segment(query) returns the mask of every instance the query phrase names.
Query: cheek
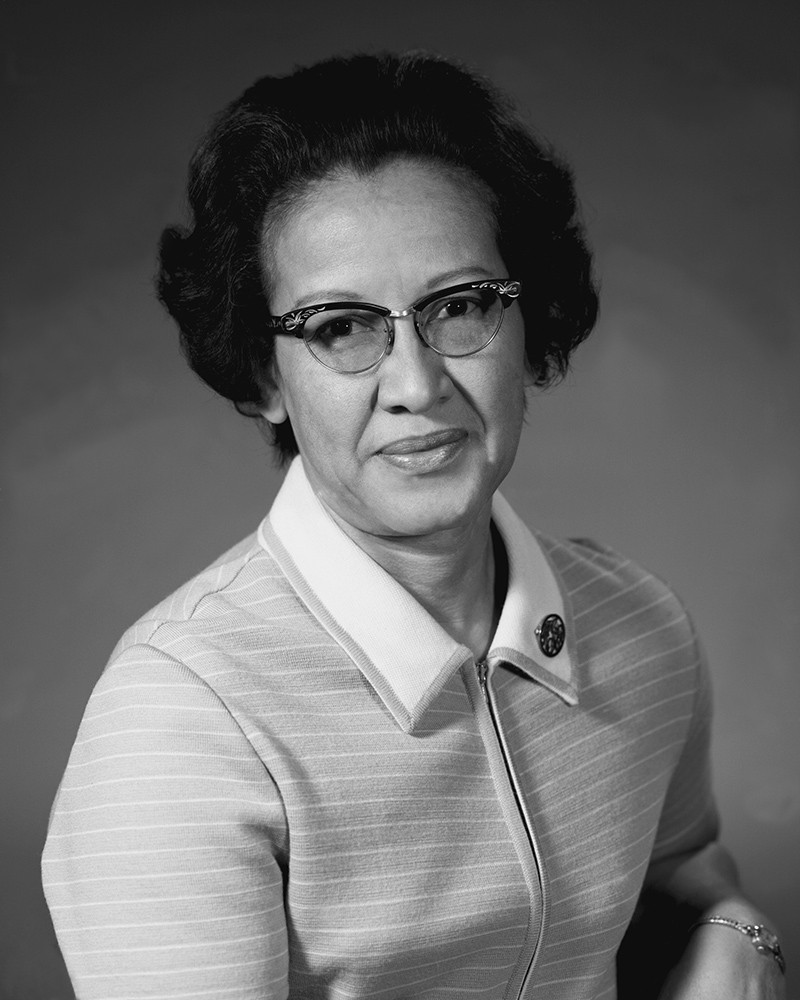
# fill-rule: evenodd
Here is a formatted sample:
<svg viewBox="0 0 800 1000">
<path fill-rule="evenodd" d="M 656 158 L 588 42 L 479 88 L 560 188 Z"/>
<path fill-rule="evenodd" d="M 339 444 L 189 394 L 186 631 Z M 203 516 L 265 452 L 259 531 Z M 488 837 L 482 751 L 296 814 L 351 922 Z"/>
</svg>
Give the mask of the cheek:
<svg viewBox="0 0 800 1000">
<path fill-rule="evenodd" d="M 517 404 L 521 405 L 524 398 L 524 389 L 529 377 L 526 361 L 524 335 L 522 323 L 514 323 L 508 331 L 501 330 L 499 336 L 506 332 L 507 336 L 499 345 L 494 364 L 494 375 L 492 393 L 497 405 L 513 410 L 517 409 Z"/>
<path fill-rule="evenodd" d="M 523 421 L 526 403 L 526 388 L 528 377 L 525 362 L 523 338 L 521 334 L 514 337 L 497 360 L 490 386 L 487 390 L 488 419 L 491 426 L 488 428 L 490 435 L 500 439 L 501 446 L 516 446 Z"/>
<path fill-rule="evenodd" d="M 310 385 L 302 384 L 286 387 L 285 397 L 288 414 L 299 442 L 304 446 L 317 442 L 321 436 L 325 437 L 327 428 L 336 423 L 335 414 L 329 412 L 328 397 L 324 395 L 317 397 Z"/>
<path fill-rule="evenodd" d="M 285 383 L 284 397 L 289 417 L 301 450 L 306 455 L 316 454 L 322 461 L 335 462 L 341 461 L 343 452 L 353 453 L 362 433 L 368 406 L 348 383 L 334 381 L 337 377 L 314 363 L 320 371 L 303 369 L 293 373 L 294 377 Z"/>
</svg>

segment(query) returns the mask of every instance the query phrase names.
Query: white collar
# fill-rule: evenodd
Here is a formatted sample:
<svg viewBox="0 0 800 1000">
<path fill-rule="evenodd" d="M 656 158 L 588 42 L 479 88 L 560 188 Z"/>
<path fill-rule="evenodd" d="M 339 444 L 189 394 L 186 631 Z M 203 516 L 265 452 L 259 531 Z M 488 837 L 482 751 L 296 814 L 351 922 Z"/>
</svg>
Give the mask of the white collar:
<svg viewBox="0 0 800 1000">
<path fill-rule="evenodd" d="M 259 528 L 259 542 L 276 560 L 310 611 L 351 657 L 404 730 L 411 731 L 455 670 L 472 657 L 471 651 L 452 638 L 404 588 L 342 531 L 315 495 L 299 457 L 294 460 L 269 513 Z M 574 637 L 570 610 L 541 546 L 499 492 L 493 497 L 492 518 L 504 542 L 510 564 L 507 596 L 486 661 L 510 663 L 570 704 L 577 704 L 573 667 Z M 559 655 L 549 658 L 541 653 L 534 630 L 546 615 L 556 613 L 566 624 L 566 641 Z"/>
</svg>

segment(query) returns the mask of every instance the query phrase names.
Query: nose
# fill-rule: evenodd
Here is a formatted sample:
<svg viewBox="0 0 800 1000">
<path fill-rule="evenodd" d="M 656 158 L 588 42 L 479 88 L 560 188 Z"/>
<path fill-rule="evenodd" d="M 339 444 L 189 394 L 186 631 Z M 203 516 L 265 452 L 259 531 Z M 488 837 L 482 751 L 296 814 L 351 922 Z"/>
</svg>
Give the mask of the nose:
<svg viewBox="0 0 800 1000">
<path fill-rule="evenodd" d="M 387 411 L 397 412 L 423 413 L 448 398 L 453 393 L 453 385 L 445 367 L 445 359 L 428 347 L 417 333 L 412 315 L 394 319 L 394 336 L 392 348 L 382 361 L 378 370 L 378 404 Z"/>
</svg>

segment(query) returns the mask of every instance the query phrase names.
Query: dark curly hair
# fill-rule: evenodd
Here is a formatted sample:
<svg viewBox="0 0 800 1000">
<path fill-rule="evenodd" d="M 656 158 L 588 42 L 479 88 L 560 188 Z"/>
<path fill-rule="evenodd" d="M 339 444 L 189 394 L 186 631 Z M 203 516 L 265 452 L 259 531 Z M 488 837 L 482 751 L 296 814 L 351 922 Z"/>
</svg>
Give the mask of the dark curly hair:
<svg viewBox="0 0 800 1000">
<path fill-rule="evenodd" d="M 418 157 L 471 173 L 491 194 L 500 251 L 510 275 L 523 283 L 520 304 L 525 321 L 527 358 L 537 385 L 546 386 L 565 374 L 571 352 L 590 332 L 597 316 L 597 295 L 570 170 L 540 138 L 534 136 L 519 120 L 508 100 L 484 79 L 446 59 L 422 52 L 332 58 L 286 76 L 261 78 L 218 116 L 191 160 L 188 192 L 193 225 L 166 228 L 160 242 L 159 297 L 180 328 L 182 349 L 193 371 L 244 414 L 255 417 L 269 382 L 274 339 L 268 329 L 270 276 L 262 249 L 265 223 L 273 225 L 284 219 L 312 182 L 342 168 L 366 175 L 396 156 Z M 274 444 L 284 462 L 298 451 L 289 421 L 271 426 Z"/>
</svg>

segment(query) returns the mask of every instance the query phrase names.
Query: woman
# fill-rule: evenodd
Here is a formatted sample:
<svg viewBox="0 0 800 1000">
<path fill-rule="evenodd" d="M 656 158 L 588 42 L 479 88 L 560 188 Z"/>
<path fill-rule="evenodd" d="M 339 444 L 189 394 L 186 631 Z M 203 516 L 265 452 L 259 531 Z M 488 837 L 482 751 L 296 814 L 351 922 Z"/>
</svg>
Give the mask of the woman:
<svg viewBox="0 0 800 1000">
<path fill-rule="evenodd" d="M 680 950 L 662 997 L 781 997 L 782 957 L 759 912 L 741 895 L 729 857 L 715 842 L 717 822 L 708 782 L 708 699 L 705 669 L 686 613 L 662 582 L 602 546 L 533 535 L 497 492 L 515 457 L 528 388 L 553 382 L 593 325 L 597 303 L 569 173 L 484 82 L 440 58 L 411 55 L 334 60 L 256 84 L 222 114 L 194 159 L 190 182 L 193 228 L 167 230 L 162 243 L 160 295 L 179 325 L 187 359 L 205 381 L 271 429 L 279 454 L 292 462 L 282 488 L 259 530 L 139 621 L 121 640 L 90 701 L 57 799 L 43 861 L 47 897 L 79 997 L 501 997 L 592 998 L 616 996 L 616 955 L 640 897 L 660 903 L 661 924 L 644 905 L 635 942 L 679 941 Z"/>
</svg>

